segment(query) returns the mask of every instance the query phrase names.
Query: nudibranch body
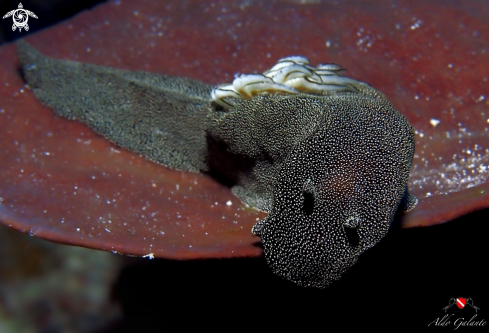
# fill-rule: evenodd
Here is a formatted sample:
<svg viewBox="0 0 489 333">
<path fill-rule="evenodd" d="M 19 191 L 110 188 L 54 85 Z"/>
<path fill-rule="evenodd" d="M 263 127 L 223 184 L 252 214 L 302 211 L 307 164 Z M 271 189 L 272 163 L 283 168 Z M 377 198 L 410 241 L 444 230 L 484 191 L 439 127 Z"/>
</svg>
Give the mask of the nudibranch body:
<svg viewBox="0 0 489 333">
<path fill-rule="evenodd" d="M 21 42 L 18 46 L 25 77 L 38 99 L 62 117 L 79 120 L 120 146 L 144 155 L 149 159 L 174 169 L 205 172 L 231 186 L 234 193 L 246 204 L 269 213 L 267 217 L 254 225 L 252 233 L 261 237 L 267 262 L 275 273 L 302 286 L 324 288 L 349 268 L 365 250 L 375 245 L 386 233 L 396 212 L 411 210 L 418 201 L 407 192 L 407 183 L 414 151 L 414 131 L 408 121 L 387 100 L 383 94 L 364 83 L 338 75 L 342 68 L 333 64 L 311 67 L 305 57 L 286 57 L 263 74 L 242 75 L 229 84 L 214 87 L 195 80 L 140 72 L 133 72 L 52 59 L 41 55 L 26 44 Z"/>
<path fill-rule="evenodd" d="M 291 56 L 279 60 L 277 64 L 262 74 L 244 74 L 235 79 L 232 84 L 223 84 L 216 88 L 212 92 L 212 99 L 217 103 L 225 107 L 232 107 L 232 105 L 226 102 L 226 98 L 238 98 L 249 99 L 259 94 L 294 94 L 305 93 L 317 95 L 333 91 L 358 91 L 356 86 L 365 83 L 338 75 L 342 68 L 336 64 L 321 64 L 316 67 L 311 66 L 307 58 L 300 56 Z"/>
</svg>

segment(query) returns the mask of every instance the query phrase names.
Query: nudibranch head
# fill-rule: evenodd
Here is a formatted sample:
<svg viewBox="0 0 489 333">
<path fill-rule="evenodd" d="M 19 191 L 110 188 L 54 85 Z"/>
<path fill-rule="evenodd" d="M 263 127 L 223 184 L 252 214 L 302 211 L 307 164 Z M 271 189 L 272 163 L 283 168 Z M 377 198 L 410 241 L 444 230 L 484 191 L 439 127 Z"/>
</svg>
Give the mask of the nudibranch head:
<svg viewBox="0 0 489 333">
<path fill-rule="evenodd" d="M 321 64 L 316 67 L 310 65 L 308 59 L 302 56 L 290 56 L 281 59 L 273 67 L 261 74 L 243 74 L 238 77 L 230 84 L 224 84 L 217 87 L 212 91 L 212 100 L 227 109 L 234 106 L 232 99 L 249 99 L 257 95 L 264 94 L 297 94 L 301 93 L 319 95 L 325 94 L 334 91 L 358 91 L 358 86 L 365 83 L 339 75 L 343 68 L 336 64 Z"/>
</svg>

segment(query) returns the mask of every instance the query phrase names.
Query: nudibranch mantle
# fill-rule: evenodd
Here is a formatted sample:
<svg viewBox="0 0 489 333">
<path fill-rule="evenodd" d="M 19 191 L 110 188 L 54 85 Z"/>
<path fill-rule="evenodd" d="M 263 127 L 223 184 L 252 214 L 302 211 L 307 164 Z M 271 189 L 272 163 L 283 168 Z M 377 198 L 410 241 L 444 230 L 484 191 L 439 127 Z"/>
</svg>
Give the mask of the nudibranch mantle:
<svg viewBox="0 0 489 333">
<path fill-rule="evenodd" d="M 262 74 L 243 74 L 236 78 L 232 84 L 223 84 L 212 90 L 212 99 L 225 108 L 235 106 L 226 100 L 228 98 L 249 99 L 259 94 L 295 94 L 304 93 L 318 95 L 333 91 L 358 91 L 357 85 L 366 84 L 359 81 L 344 77 L 339 74 L 343 69 L 338 64 L 321 64 L 316 67 L 310 66 L 308 58 L 301 56 L 290 56 L 278 60 L 277 64 Z"/>
<path fill-rule="evenodd" d="M 410 211 L 418 200 L 407 192 L 407 182 L 414 153 L 414 130 L 405 117 L 393 107 L 383 94 L 364 83 L 339 75 L 340 66 L 332 64 L 311 67 L 305 57 L 289 57 L 283 59 L 265 73 L 240 76 L 233 83 L 216 87 L 191 79 L 141 72 L 134 72 L 54 59 L 43 56 L 25 43 L 19 42 L 18 51 L 26 80 L 38 99 L 61 117 L 80 121 L 119 146 L 141 154 L 153 161 L 174 169 L 206 173 L 231 186 L 233 193 L 249 206 L 268 212 L 268 216 L 254 225 L 252 233 L 262 238 L 265 257 L 273 272 L 302 286 L 324 288 L 354 264 L 360 254 L 377 243 L 386 233 L 396 213 Z"/>
</svg>

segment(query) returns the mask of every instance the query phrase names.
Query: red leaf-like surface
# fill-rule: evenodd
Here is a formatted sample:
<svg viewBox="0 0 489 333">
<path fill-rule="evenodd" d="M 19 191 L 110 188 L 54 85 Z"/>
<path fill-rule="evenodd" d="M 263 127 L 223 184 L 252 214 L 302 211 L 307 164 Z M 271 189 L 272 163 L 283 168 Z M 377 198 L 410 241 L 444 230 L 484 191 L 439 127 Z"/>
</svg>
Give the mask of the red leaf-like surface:
<svg viewBox="0 0 489 333">
<path fill-rule="evenodd" d="M 416 152 L 409 184 L 410 189 L 420 200 L 419 205 L 400 220 L 404 227 L 434 225 L 489 205 L 489 99 L 487 88 L 489 77 L 489 20 L 489 12 L 483 0 L 455 4 L 439 1 L 398 1 L 388 4 L 382 1 L 353 1 L 337 3 L 301 4 L 286 2 L 226 2 L 114 1 L 83 13 L 68 21 L 27 38 L 29 43 L 46 55 L 112 67 L 190 77 L 214 84 L 232 81 L 235 73 L 261 72 L 273 65 L 278 58 L 297 54 L 307 56 L 313 64 L 335 62 L 348 69 L 348 76 L 367 82 L 382 91 L 416 128 Z M 202 175 L 170 170 L 116 147 L 81 124 L 60 119 L 37 101 L 20 76 L 14 44 L 0 48 L 0 217 L 4 224 L 36 236 L 59 242 L 130 254 L 181 259 L 221 257 L 260 256 L 259 238 L 251 236 L 251 226 L 266 215 L 244 207 L 229 189 Z"/>
</svg>

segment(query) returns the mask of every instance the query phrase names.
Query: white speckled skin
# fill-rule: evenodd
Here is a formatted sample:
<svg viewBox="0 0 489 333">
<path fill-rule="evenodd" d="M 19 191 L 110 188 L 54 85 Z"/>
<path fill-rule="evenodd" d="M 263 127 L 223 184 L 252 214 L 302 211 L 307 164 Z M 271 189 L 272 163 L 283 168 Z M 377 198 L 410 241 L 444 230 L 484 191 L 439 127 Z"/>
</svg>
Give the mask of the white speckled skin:
<svg viewBox="0 0 489 333">
<path fill-rule="evenodd" d="M 233 191 L 246 203 L 268 212 L 268 216 L 253 227 L 253 233 L 261 237 L 267 261 L 275 273 L 302 286 L 324 288 L 349 268 L 362 252 L 373 246 L 386 234 L 397 210 L 410 211 L 418 201 L 407 192 L 407 182 L 414 152 L 414 130 L 407 120 L 380 93 L 364 84 L 358 92 L 330 92 L 326 95 L 314 96 L 308 94 L 286 95 L 261 95 L 238 103 L 209 130 L 213 136 L 227 143 L 227 151 L 239 156 L 254 156 L 253 162 L 232 170 L 240 175 Z M 219 169 L 219 165 L 210 164 L 213 169 Z"/>
</svg>

